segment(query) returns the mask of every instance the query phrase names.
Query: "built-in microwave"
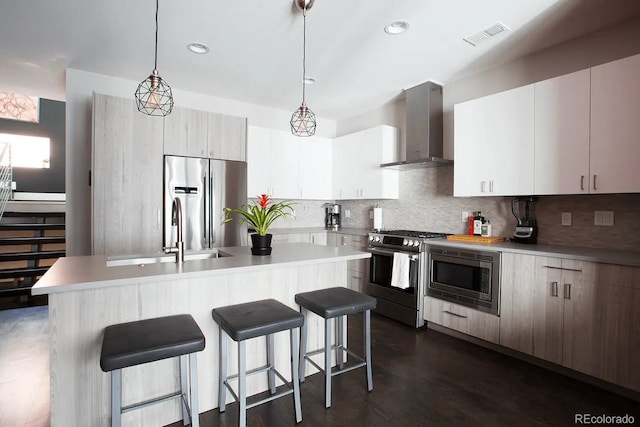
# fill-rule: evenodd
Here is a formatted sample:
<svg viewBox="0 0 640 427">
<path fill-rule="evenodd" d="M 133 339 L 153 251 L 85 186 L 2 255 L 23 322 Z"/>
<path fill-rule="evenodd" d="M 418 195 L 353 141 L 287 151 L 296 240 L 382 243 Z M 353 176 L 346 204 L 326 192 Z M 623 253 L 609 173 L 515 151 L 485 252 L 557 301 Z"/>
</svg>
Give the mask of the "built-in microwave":
<svg viewBox="0 0 640 427">
<path fill-rule="evenodd" d="M 482 251 L 453 247 L 434 246 L 430 245 L 428 252 L 429 278 L 426 292 L 428 296 L 452 302 L 496 315 L 499 315 L 500 282 L 500 253 L 492 251 Z"/>
</svg>

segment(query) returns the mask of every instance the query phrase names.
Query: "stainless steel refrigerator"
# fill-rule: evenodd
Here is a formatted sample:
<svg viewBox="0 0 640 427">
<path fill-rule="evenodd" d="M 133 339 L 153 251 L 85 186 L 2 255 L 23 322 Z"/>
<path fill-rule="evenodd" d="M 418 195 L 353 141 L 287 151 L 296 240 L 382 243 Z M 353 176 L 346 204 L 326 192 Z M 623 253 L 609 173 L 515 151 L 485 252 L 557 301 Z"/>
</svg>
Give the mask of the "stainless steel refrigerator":
<svg viewBox="0 0 640 427">
<path fill-rule="evenodd" d="M 247 243 L 247 227 L 235 220 L 221 226 L 224 207 L 238 208 L 247 202 L 247 168 L 245 162 L 174 156 L 165 156 L 164 169 L 164 247 L 175 246 L 178 227 L 172 225 L 172 206 L 174 198 L 178 197 L 181 201 L 185 250 L 199 250 L 229 246 L 239 246 Z"/>
</svg>

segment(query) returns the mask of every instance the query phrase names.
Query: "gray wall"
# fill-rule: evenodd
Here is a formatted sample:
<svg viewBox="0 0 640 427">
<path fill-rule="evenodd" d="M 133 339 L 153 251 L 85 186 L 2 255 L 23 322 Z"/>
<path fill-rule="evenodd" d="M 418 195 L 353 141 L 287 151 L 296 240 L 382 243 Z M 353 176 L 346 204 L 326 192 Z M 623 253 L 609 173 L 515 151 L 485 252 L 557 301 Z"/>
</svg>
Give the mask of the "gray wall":
<svg viewBox="0 0 640 427">
<path fill-rule="evenodd" d="M 21 168 L 13 167 L 13 179 L 16 183 L 18 192 L 55 193 L 65 193 L 65 103 L 63 102 L 40 98 L 39 123 L 35 123 L 4 119 L 0 119 L 0 133 L 6 133 L 50 138 L 50 168 L 46 169 Z"/>
</svg>

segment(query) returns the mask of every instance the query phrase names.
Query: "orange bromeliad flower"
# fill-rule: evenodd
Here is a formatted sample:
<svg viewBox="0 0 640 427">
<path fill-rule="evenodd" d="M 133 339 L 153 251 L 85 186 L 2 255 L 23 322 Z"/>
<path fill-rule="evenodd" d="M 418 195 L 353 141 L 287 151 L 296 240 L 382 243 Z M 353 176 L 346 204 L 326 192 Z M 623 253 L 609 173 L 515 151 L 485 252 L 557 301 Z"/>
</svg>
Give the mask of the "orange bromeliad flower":
<svg viewBox="0 0 640 427">
<path fill-rule="evenodd" d="M 261 194 L 258 198 L 258 202 L 259 206 L 263 209 L 266 209 L 269 203 L 270 203 L 269 196 L 266 194 Z"/>
</svg>

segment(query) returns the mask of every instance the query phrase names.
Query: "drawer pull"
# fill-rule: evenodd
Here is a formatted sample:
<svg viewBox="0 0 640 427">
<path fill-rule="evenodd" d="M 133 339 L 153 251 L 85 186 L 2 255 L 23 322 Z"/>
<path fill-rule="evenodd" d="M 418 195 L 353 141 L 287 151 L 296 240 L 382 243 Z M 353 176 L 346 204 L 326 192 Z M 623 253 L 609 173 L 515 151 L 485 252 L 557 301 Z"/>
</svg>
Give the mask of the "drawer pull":
<svg viewBox="0 0 640 427">
<path fill-rule="evenodd" d="M 586 176 L 582 175 L 581 174 L 581 179 L 580 184 L 581 190 L 584 190 L 584 177 Z"/>
<path fill-rule="evenodd" d="M 550 266 L 544 265 L 543 268 L 546 268 L 560 270 L 567 271 L 582 272 L 582 270 L 580 269 L 575 269 L 560 267 Z"/>
<path fill-rule="evenodd" d="M 558 282 L 556 281 L 552 282 L 551 283 L 551 296 L 554 297 L 558 297 Z"/>
<path fill-rule="evenodd" d="M 462 315 L 452 312 L 448 310 L 444 310 L 443 312 L 454 316 L 456 317 L 463 318 L 469 318 L 466 316 Z"/>
<path fill-rule="evenodd" d="M 564 298 L 568 300 L 571 300 L 571 284 L 569 283 L 565 283 L 564 286 Z"/>
</svg>

